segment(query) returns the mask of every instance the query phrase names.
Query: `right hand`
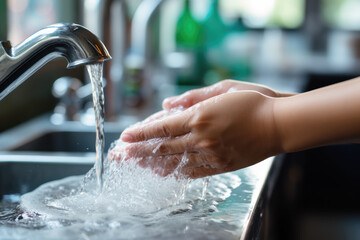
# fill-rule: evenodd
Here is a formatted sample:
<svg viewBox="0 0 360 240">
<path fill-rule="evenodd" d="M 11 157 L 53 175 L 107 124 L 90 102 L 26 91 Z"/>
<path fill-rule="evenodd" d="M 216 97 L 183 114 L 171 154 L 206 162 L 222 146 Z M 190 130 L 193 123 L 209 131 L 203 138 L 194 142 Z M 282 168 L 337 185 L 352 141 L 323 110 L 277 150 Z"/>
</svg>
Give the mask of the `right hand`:
<svg viewBox="0 0 360 240">
<path fill-rule="evenodd" d="M 168 110 L 179 107 L 188 108 L 198 103 L 218 95 L 230 92 L 238 91 L 251 90 L 256 91 L 270 97 L 285 97 L 293 94 L 281 93 L 276 91 L 272 89 L 262 85 L 232 80 L 225 80 L 210 86 L 192 90 L 186 92 L 178 96 L 170 97 L 163 101 L 163 109 Z"/>
</svg>

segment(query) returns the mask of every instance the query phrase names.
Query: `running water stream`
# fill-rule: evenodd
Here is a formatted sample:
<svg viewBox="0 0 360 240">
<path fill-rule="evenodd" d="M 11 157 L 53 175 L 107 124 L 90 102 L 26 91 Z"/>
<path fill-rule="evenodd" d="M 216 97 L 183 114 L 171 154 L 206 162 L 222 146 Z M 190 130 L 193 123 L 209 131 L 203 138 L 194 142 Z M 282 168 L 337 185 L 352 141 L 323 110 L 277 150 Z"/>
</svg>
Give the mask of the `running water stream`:
<svg viewBox="0 0 360 240">
<path fill-rule="evenodd" d="M 95 167 L 96 171 L 97 183 L 99 193 L 102 191 L 103 181 L 104 152 L 104 147 L 105 141 L 104 132 L 105 102 L 103 86 L 103 77 L 102 79 L 103 71 L 103 63 L 102 62 L 98 63 L 85 65 L 89 74 L 92 87 L 92 92 L 94 109 L 95 113 L 96 133 L 96 140 L 95 144 L 96 148 L 96 158 Z"/>
</svg>

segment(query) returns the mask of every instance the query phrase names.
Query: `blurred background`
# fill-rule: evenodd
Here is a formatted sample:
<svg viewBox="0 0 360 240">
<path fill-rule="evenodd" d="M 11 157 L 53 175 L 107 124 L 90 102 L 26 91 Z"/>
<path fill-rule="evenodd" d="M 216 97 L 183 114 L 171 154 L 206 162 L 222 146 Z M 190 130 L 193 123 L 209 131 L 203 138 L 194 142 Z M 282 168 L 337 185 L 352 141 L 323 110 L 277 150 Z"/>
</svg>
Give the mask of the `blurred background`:
<svg viewBox="0 0 360 240">
<path fill-rule="evenodd" d="M 124 113 L 148 114 L 146 105 L 158 106 L 163 98 L 196 87 L 213 84 L 223 79 L 234 79 L 265 84 L 280 91 L 303 91 L 353 77 L 358 75 L 360 51 L 360 0 L 354 0 L 165 0 L 83 0 L 79 1 L 65 0 L 0 0 L 0 40 L 10 40 L 14 47 L 30 35 L 45 26 L 59 22 L 72 22 L 81 24 L 87 27 L 102 39 L 113 57 L 111 62 L 106 63 L 104 76 L 107 81 L 106 97 L 107 117 L 109 121 L 115 121 Z M 59 100 L 52 95 L 53 81 L 63 76 L 77 77 L 83 85 L 89 83 L 84 68 L 66 69 L 66 60 L 58 59 L 48 64 L 3 100 L 0 104 L 1 111 L 0 132 L 36 116 L 53 110 Z"/>
</svg>

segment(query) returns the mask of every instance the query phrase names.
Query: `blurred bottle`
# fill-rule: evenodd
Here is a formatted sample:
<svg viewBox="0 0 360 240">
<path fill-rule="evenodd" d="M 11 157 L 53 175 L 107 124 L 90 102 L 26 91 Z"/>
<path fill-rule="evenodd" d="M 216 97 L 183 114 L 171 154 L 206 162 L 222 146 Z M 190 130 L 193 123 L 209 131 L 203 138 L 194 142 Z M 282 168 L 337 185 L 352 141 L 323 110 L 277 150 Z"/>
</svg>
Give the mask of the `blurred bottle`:
<svg viewBox="0 0 360 240">
<path fill-rule="evenodd" d="M 182 59 L 185 59 L 184 64 L 185 65 L 181 67 L 181 71 L 178 72 L 176 79 L 176 84 L 181 85 L 201 85 L 203 77 L 202 78 L 203 68 L 203 38 L 202 27 L 200 23 L 195 19 L 191 12 L 189 0 L 185 0 L 185 3 L 183 11 L 180 15 L 176 25 L 175 41 L 176 43 L 177 52 L 182 55 Z"/>
<path fill-rule="evenodd" d="M 221 15 L 220 14 L 219 5 L 219 1 L 217 0 L 211 0 L 209 10 L 204 20 L 204 24 L 205 46 L 208 50 L 212 48 L 217 47 L 221 44 L 224 38 L 228 32 L 229 31 L 229 27 L 225 24 Z"/>
<path fill-rule="evenodd" d="M 206 72 L 204 80 L 205 84 L 209 85 L 226 78 L 229 78 L 231 75 L 229 71 L 225 65 L 226 56 L 224 55 L 223 42 L 225 38 L 229 31 L 229 27 L 225 24 L 219 10 L 219 0 L 211 0 L 209 10 L 204 20 L 203 27 L 204 25 L 204 41 L 206 61 Z"/>
<path fill-rule="evenodd" d="M 244 24 L 242 17 L 239 17 L 233 26 L 231 32 L 228 36 L 231 36 L 227 40 L 227 45 L 228 50 L 226 50 L 234 55 L 229 57 L 231 60 L 230 66 L 233 76 L 238 79 L 245 80 L 249 80 L 253 70 L 252 69 L 251 56 L 253 55 L 252 52 L 255 43 L 250 34 L 247 27 Z"/>
<path fill-rule="evenodd" d="M 139 56 L 135 54 L 130 53 L 125 59 L 125 75 L 123 85 L 123 100 L 125 105 L 129 107 L 140 107 L 145 99 L 145 95 L 143 91 L 143 85 L 145 80 L 144 71 L 144 59 Z"/>
</svg>

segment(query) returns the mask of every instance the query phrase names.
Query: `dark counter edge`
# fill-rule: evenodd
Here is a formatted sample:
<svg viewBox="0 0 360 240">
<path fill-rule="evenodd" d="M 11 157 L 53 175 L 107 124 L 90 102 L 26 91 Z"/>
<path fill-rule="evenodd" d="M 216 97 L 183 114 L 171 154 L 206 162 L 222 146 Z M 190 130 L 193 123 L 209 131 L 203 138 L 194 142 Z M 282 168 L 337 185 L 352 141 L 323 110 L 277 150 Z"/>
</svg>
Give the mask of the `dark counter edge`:
<svg viewBox="0 0 360 240">
<path fill-rule="evenodd" d="M 270 168 L 267 176 L 264 183 L 261 187 L 259 195 L 249 216 L 247 221 L 245 222 L 243 232 L 239 240 L 256 240 L 263 239 L 267 236 L 270 229 L 268 223 L 272 220 L 269 217 L 269 210 L 270 202 L 280 175 L 281 170 L 285 156 L 285 154 L 282 154 L 275 157 Z"/>
</svg>

